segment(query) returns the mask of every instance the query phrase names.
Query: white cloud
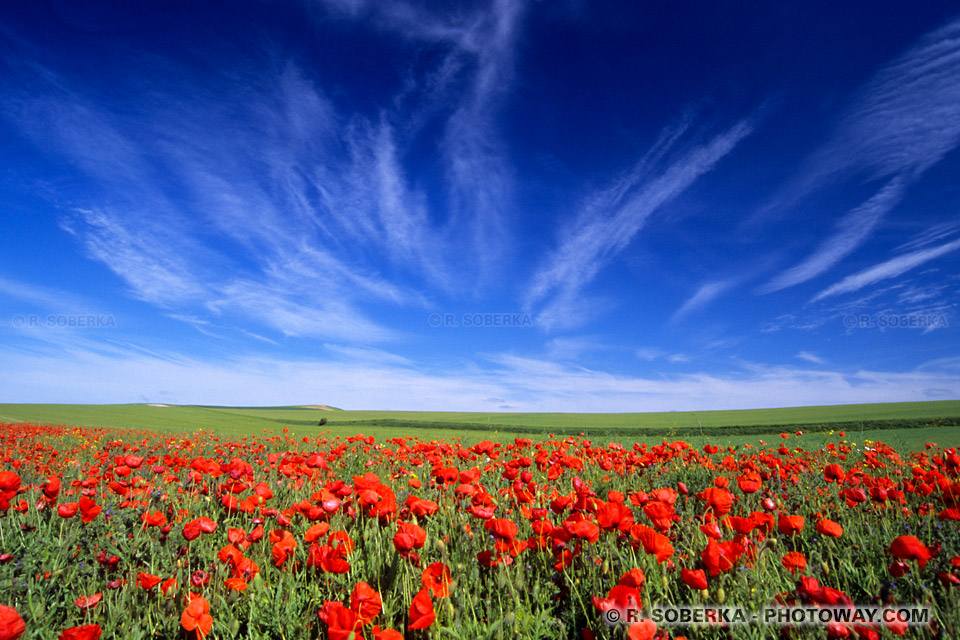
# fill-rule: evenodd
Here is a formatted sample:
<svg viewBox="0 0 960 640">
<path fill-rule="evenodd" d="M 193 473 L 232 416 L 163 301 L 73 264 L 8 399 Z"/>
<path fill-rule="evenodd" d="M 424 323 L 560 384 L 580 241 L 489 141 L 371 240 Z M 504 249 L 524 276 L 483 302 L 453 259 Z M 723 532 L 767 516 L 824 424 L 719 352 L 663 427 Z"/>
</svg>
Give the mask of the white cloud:
<svg viewBox="0 0 960 640">
<path fill-rule="evenodd" d="M 706 283 L 700 286 L 696 292 L 672 315 L 672 320 L 676 322 L 684 318 L 691 313 L 702 308 L 737 284 L 737 280 L 732 279 Z"/>
<path fill-rule="evenodd" d="M 960 249 L 960 239 L 933 248 L 920 250 L 893 258 L 885 262 L 847 277 L 817 294 L 811 301 L 815 302 L 833 296 L 855 291 L 880 281 L 898 276 L 929 261 Z"/>
<path fill-rule="evenodd" d="M 885 180 L 885 185 L 868 200 L 839 219 L 832 234 L 809 256 L 796 265 L 781 273 L 758 290 L 762 293 L 773 292 L 805 282 L 827 271 L 863 244 L 872 234 L 883 217 L 898 205 L 910 185 L 960 143 L 960 71 L 960 19 L 928 34 L 904 54 L 879 70 L 859 92 L 843 116 L 832 139 L 813 155 L 776 205 L 792 204 L 812 191 L 839 179 L 856 175 L 873 180 Z"/>
<path fill-rule="evenodd" d="M 0 401 L 33 402 L 131 402 L 160 399 L 170 403 L 240 405 L 332 404 L 350 409 L 465 410 L 488 411 L 507 403 L 516 411 L 607 412 L 730 409 L 850 403 L 925 400 L 930 389 L 960 395 L 960 377 L 955 368 L 927 367 L 913 371 L 898 372 L 865 370 L 850 372 L 750 365 L 742 374 L 697 373 L 649 378 L 618 374 L 509 355 L 492 356 L 489 366 L 471 366 L 442 374 L 422 372 L 409 366 L 370 361 L 284 360 L 248 357 L 210 361 L 139 352 L 132 347 L 117 348 L 108 353 L 73 347 L 69 352 L 26 353 L 8 348 L 1 350 L 5 366 L 0 372 Z"/>
<path fill-rule="evenodd" d="M 604 267 L 626 248 L 654 212 L 679 195 L 731 151 L 753 129 L 750 123 L 742 121 L 706 143 L 687 150 L 667 166 L 655 171 L 654 165 L 676 144 L 684 128 L 668 129 L 652 150 L 630 173 L 589 198 L 574 220 L 561 229 L 559 244 L 535 275 L 527 293 L 528 307 L 542 303 L 537 322 L 548 328 L 577 326 L 583 318 L 568 311 L 575 307 L 582 291 Z"/>
<path fill-rule="evenodd" d="M 809 362 L 813 364 L 822 365 L 827 363 L 821 358 L 812 353 L 805 351 L 801 351 L 796 354 L 796 358 Z"/>
<path fill-rule="evenodd" d="M 845 214 L 834 226 L 833 235 L 823 241 L 816 251 L 800 263 L 776 276 L 768 283 L 759 289 L 759 293 L 772 293 L 805 282 L 827 271 L 859 247 L 869 237 L 884 215 L 898 204 L 904 192 L 904 183 L 902 179 L 894 178 L 872 197 L 861 205 Z"/>
</svg>

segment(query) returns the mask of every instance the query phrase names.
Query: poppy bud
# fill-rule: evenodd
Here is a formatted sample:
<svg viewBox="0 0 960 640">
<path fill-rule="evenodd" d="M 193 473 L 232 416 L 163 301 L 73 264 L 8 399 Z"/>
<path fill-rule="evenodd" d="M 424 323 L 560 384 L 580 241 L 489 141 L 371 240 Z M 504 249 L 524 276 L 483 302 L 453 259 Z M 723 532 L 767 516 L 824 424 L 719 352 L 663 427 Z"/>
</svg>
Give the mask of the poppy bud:
<svg viewBox="0 0 960 640">
<path fill-rule="evenodd" d="M 717 590 L 716 595 L 716 599 L 719 604 L 723 604 L 725 601 L 725 591 L 722 587 Z"/>
</svg>

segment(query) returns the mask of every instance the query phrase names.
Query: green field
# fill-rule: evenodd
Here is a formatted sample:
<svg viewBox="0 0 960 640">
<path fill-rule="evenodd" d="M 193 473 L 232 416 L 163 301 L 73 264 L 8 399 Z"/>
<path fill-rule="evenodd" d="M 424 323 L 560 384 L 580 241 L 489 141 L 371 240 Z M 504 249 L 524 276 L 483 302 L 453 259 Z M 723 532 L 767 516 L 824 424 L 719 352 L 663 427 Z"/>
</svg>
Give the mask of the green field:
<svg viewBox="0 0 960 640">
<path fill-rule="evenodd" d="M 740 444 L 777 436 L 782 432 L 804 431 L 802 446 L 811 448 L 838 437 L 829 433 L 845 430 L 849 441 L 879 440 L 908 449 L 917 449 L 926 441 L 960 445 L 960 401 L 933 401 L 927 402 L 844 405 L 725 411 L 640 413 L 506 413 L 325 410 L 305 407 L 225 407 L 182 405 L 157 406 L 146 404 L 101 405 L 34 404 L 0 404 L 0 421 L 191 432 L 206 429 L 234 437 L 279 433 L 285 428 L 295 436 L 314 436 L 328 431 L 332 436 L 373 435 L 379 440 L 400 436 L 415 436 L 425 440 L 460 437 L 468 443 L 485 439 L 506 440 L 516 437 L 543 438 L 583 434 L 596 440 L 630 443 L 682 439 L 697 445 L 704 443 Z M 323 427 L 317 424 L 322 418 L 328 421 Z"/>
</svg>

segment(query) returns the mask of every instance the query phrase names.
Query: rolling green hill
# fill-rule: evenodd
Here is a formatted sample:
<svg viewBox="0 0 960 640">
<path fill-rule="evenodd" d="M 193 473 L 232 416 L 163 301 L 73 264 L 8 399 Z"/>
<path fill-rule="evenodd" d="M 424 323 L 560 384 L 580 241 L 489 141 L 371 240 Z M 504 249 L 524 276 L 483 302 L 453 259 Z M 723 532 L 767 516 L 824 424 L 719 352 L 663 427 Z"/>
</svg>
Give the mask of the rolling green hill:
<svg viewBox="0 0 960 640">
<path fill-rule="evenodd" d="M 591 438 L 628 443 L 669 439 L 737 444 L 785 432 L 805 431 L 804 439 L 821 439 L 834 431 L 846 430 L 848 438 L 898 440 L 915 448 L 928 439 L 941 439 L 941 444 L 960 443 L 960 401 L 844 405 L 722 411 L 639 413 L 501 413 L 384 411 L 345 411 L 326 406 L 223 407 L 215 406 L 140 404 L 106 405 L 24 404 L 0 404 L 0 421 L 25 422 L 188 432 L 204 429 L 235 437 L 281 432 L 284 427 L 297 436 L 369 434 L 379 439 L 412 435 L 425 439 L 460 437 L 469 442 L 490 439 L 565 437 L 582 433 Z"/>
</svg>

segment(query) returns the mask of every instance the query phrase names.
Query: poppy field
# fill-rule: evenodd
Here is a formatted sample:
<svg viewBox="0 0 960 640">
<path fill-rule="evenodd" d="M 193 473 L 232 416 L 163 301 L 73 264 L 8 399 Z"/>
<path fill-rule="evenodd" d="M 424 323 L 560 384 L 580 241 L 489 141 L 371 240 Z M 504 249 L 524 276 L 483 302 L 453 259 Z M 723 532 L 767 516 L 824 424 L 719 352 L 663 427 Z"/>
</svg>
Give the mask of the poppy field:
<svg viewBox="0 0 960 640">
<path fill-rule="evenodd" d="M 0 638 L 262 638 L 354 640 L 517 638 L 548 639 L 960 637 L 960 453 L 930 442 L 918 451 L 898 451 L 880 442 L 857 442 L 838 432 L 822 450 L 804 450 L 794 432 L 738 446 L 600 443 L 578 436 L 464 443 L 456 438 L 429 442 L 410 437 L 268 434 L 231 439 L 213 432 L 175 434 L 101 428 L 0 424 Z M 930 624 L 858 621 L 817 626 L 744 624 L 662 625 L 644 615 L 651 606 L 718 605 L 757 610 L 765 607 L 916 606 L 929 610 Z"/>
</svg>

